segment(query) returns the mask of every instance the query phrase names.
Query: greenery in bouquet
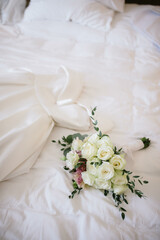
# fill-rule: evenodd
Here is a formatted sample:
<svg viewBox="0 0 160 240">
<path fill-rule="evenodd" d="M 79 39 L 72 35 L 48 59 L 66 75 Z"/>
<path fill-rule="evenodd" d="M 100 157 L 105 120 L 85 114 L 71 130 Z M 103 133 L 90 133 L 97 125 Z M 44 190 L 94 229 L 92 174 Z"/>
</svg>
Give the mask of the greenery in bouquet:
<svg viewBox="0 0 160 240">
<path fill-rule="evenodd" d="M 120 210 L 122 219 L 124 219 L 126 210 L 121 204 L 123 203 L 128 204 L 126 190 L 129 189 L 132 193 L 136 194 L 139 198 L 145 197 L 142 191 L 136 188 L 137 182 L 141 185 L 149 183 L 141 177 L 132 173 L 132 172 L 125 169 L 126 164 L 125 155 L 122 149 L 117 149 L 117 147 L 113 145 L 111 138 L 107 134 L 103 134 L 97 126 L 98 122 L 94 118 L 96 107 L 91 111 L 91 115 L 90 117 L 94 127 L 95 132 L 89 136 L 78 133 L 71 135 L 66 136 L 68 137 L 63 136 L 61 140 L 58 140 L 57 143 L 61 145 L 61 151 L 63 151 L 63 155 L 62 159 L 65 163 L 64 169 L 68 171 L 73 175 L 72 184 L 73 186 L 73 190 L 69 198 L 73 198 L 75 195 L 80 193 L 82 189 L 84 189 L 85 185 L 101 190 L 104 194 L 106 196 L 110 195 L 112 197 L 116 207 Z M 140 139 L 142 140 L 145 149 L 150 145 L 150 140 L 144 137 Z M 51 142 L 56 142 L 55 139 Z"/>
</svg>

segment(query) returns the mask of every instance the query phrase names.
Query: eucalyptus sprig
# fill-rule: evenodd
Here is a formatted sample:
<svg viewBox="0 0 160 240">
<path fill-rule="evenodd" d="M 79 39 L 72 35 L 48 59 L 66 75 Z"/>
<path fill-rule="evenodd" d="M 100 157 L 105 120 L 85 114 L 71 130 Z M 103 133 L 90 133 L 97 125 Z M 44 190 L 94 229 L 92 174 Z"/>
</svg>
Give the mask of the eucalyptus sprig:
<svg viewBox="0 0 160 240">
<path fill-rule="evenodd" d="M 69 194 L 69 198 L 73 198 L 76 193 L 79 194 L 80 192 L 83 188 L 79 187 L 75 180 L 73 178 L 72 181 L 72 185 L 74 190 L 72 192 L 70 196 Z"/>
<path fill-rule="evenodd" d="M 95 120 L 94 116 L 97 109 L 97 107 L 94 107 L 91 112 L 90 118 L 94 127 L 95 131 L 98 132 L 98 137 L 99 135 L 100 139 L 105 136 L 110 136 L 106 134 L 102 134 L 102 133 L 99 128 L 98 126 L 98 122 L 99 121 Z"/>
<path fill-rule="evenodd" d="M 142 177 L 138 175 L 133 175 L 135 176 L 131 177 L 132 172 L 124 170 L 122 171 L 126 173 L 127 173 L 127 185 L 131 192 L 136 194 L 138 197 L 143 198 L 141 197 L 145 198 L 146 197 L 143 193 L 143 192 L 138 189 L 136 189 L 136 183 L 139 183 L 141 185 L 150 183 L 146 180 L 143 180 L 143 177 Z"/>
<path fill-rule="evenodd" d="M 120 212 L 121 212 L 121 216 L 124 221 L 125 217 L 125 212 L 127 212 L 127 210 L 123 207 L 119 206 L 124 202 L 126 204 L 128 204 L 128 202 L 126 198 L 126 196 L 123 192 L 123 194 L 117 194 L 112 191 L 111 192 L 108 190 L 104 190 L 104 195 L 106 196 L 110 193 L 114 202 L 115 202 L 115 207 L 118 207 Z"/>
<path fill-rule="evenodd" d="M 137 189 L 136 188 L 136 183 L 139 183 L 141 185 L 150 183 L 147 180 L 143 180 L 143 177 L 141 177 L 138 175 L 131 176 L 133 173 L 124 169 L 123 171 L 123 175 L 126 174 L 127 181 L 127 185 L 131 192 L 135 194 L 140 198 L 144 198 L 146 197 L 141 190 Z M 106 190 L 104 190 L 104 195 L 107 196 L 109 194 L 111 194 L 112 198 L 115 203 L 115 206 L 118 207 L 120 212 L 121 212 L 121 216 L 124 221 L 125 217 L 125 213 L 128 211 L 123 207 L 121 207 L 121 204 L 126 203 L 124 204 L 128 204 L 128 200 L 126 198 L 127 194 L 126 196 L 123 192 L 123 194 L 117 194 L 112 191 Z"/>
<path fill-rule="evenodd" d="M 95 112 L 97 109 L 97 107 L 94 107 L 91 112 L 90 118 L 94 127 L 94 129 L 98 132 L 99 130 L 98 126 L 97 128 L 98 121 L 94 119 Z"/>
<path fill-rule="evenodd" d="M 63 151 L 63 154 L 66 158 L 67 153 L 71 151 L 71 146 L 74 139 L 78 138 L 83 141 L 88 135 L 87 134 L 83 134 L 83 135 L 79 133 L 75 133 L 77 134 L 68 135 L 67 137 L 63 136 L 61 140 L 55 141 L 57 140 L 52 140 L 53 143 L 57 143 L 63 147 L 59 150 Z"/>
</svg>

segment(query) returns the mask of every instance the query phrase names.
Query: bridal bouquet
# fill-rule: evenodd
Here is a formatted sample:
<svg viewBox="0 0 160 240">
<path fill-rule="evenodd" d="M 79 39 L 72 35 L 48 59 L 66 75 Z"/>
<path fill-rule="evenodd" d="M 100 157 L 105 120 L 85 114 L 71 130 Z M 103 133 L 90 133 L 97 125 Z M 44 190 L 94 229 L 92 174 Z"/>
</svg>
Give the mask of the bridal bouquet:
<svg viewBox="0 0 160 240">
<path fill-rule="evenodd" d="M 114 201 L 115 205 L 120 210 L 122 219 L 124 219 L 126 210 L 124 207 L 120 207 L 122 203 L 128 204 L 126 197 L 126 190 L 128 189 L 139 197 L 141 198 L 145 196 L 141 191 L 136 188 L 136 182 L 142 185 L 149 183 L 141 177 L 137 175 L 133 175 L 132 172 L 125 169 L 126 164 L 125 155 L 122 149 L 117 149 L 113 144 L 110 137 L 106 134 L 103 134 L 97 126 L 97 122 L 94 118 L 96 108 L 94 108 L 91 113 L 90 117 L 93 124 L 96 132 L 90 136 L 86 135 L 82 135 L 78 133 L 64 137 L 63 135 L 62 140 L 58 140 L 58 144 L 62 145 L 61 151 L 63 151 L 63 159 L 65 163 L 64 169 L 68 171 L 73 175 L 72 183 L 73 187 L 73 190 L 69 198 L 73 198 L 75 194 L 79 194 L 82 189 L 87 185 L 100 190 L 103 191 L 104 195 L 106 196 L 110 194 Z M 144 144 L 143 148 L 147 148 L 150 144 L 150 140 L 145 137 L 141 139 Z M 56 142 L 54 139 L 52 142 Z"/>
</svg>

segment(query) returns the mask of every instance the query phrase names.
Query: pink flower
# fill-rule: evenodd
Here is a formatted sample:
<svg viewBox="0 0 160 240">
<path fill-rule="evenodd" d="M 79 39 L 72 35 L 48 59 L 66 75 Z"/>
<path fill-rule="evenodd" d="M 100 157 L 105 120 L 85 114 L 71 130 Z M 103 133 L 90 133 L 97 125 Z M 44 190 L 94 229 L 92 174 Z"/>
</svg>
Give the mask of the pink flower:
<svg viewBox="0 0 160 240">
<path fill-rule="evenodd" d="M 86 171 L 86 163 L 83 159 L 83 161 L 79 160 L 79 163 L 82 163 L 77 169 L 75 173 L 74 174 L 75 181 L 76 181 L 78 185 L 82 185 L 83 183 L 83 181 L 81 173 L 85 171 Z"/>
</svg>

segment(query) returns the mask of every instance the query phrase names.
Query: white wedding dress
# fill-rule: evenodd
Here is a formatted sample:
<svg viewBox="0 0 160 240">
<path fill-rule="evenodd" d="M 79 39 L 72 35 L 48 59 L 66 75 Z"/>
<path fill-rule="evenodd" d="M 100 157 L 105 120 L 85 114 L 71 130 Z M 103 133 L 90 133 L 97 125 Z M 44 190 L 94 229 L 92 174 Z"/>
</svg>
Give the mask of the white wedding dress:
<svg viewBox="0 0 160 240">
<path fill-rule="evenodd" d="M 0 159 L 0 181 L 8 179 L 27 172 L 32 167 L 41 151 L 55 124 L 61 126 L 78 130 L 88 130 L 90 127 L 90 121 L 88 113 L 86 109 L 78 104 L 77 100 L 81 93 L 83 85 L 79 76 L 77 73 L 71 70 L 67 70 L 65 67 L 61 67 L 57 74 L 51 76 L 41 75 L 39 76 L 27 71 L 15 71 L 4 75 L 4 76 L 0 81 L 0 145 L 1 152 Z"/>
</svg>

